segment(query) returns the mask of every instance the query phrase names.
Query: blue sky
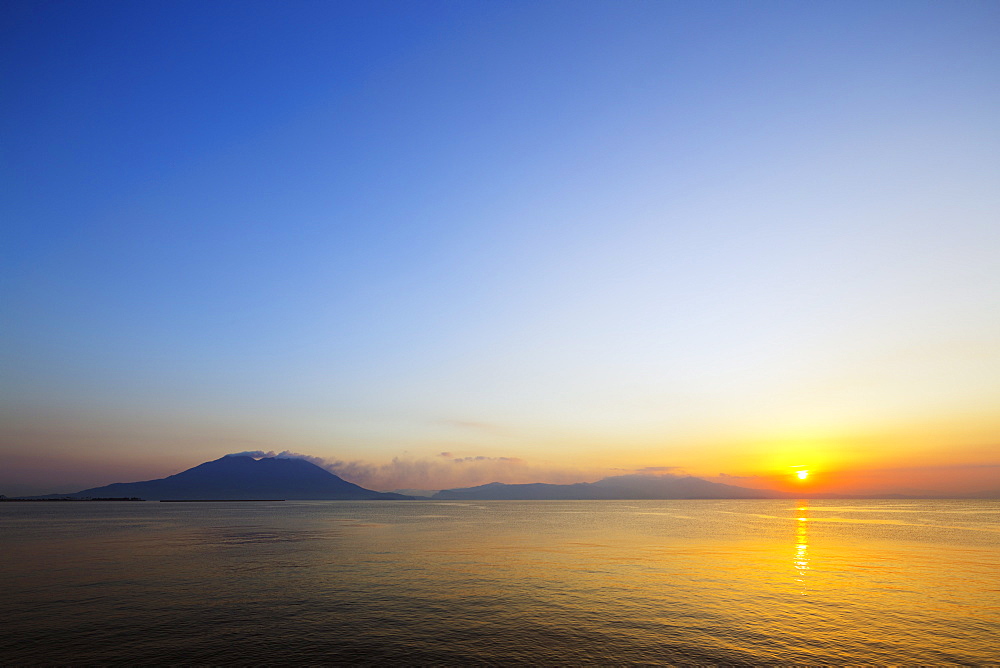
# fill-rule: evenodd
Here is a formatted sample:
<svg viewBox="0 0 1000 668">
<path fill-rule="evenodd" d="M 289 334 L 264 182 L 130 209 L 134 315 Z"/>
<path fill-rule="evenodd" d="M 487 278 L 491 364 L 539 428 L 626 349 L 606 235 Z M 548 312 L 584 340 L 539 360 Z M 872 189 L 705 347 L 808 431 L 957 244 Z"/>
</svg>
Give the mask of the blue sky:
<svg viewBox="0 0 1000 668">
<path fill-rule="evenodd" d="M 12 2 L 3 9 L 2 257 L 0 303 L 6 457 L 17 463 L 5 485 L 41 485 L 51 461 L 72 461 L 82 486 L 92 486 L 109 460 L 131 462 L 128 472 L 166 474 L 233 450 L 289 449 L 327 458 L 378 462 L 455 455 L 520 458 L 552 471 L 679 466 L 696 473 L 765 474 L 805 455 L 829 467 L 997 463 L 1000 317 L 995 298 L 1000 264 L 1000 7 L 990 2 L 413 2 Z"/>
</svg>

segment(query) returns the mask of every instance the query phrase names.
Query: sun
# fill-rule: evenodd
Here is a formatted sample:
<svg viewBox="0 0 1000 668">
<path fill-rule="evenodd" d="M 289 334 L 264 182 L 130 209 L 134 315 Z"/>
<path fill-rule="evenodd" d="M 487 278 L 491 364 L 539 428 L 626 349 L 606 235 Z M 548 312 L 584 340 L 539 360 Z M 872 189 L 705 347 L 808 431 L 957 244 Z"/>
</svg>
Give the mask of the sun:
<svg viewBox="0 0 1000 668">
<path fill-rule="evenodd" d="M 809 475 L 809 471 L 807 470 L 801 470 L 796 472 L 796 476 L 799 480 L 803 480 L 807 479 Z"/>
</svg>

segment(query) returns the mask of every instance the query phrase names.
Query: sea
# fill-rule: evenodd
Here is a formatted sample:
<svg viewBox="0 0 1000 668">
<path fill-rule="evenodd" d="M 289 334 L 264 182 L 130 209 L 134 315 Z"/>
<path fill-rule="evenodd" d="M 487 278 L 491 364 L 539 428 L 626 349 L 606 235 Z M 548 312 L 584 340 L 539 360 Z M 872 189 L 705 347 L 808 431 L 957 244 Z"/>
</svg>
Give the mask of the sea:
<svg viewBox="0 0 1000 668">
<path fill-rule="evenodd" d="M 92 502 L 0 503 L 0 665 L 537 665 L 1000 665 L 1000 500 L 757 500 L 440 502 L 426 501 L 208 503 Z"/>
</svg>

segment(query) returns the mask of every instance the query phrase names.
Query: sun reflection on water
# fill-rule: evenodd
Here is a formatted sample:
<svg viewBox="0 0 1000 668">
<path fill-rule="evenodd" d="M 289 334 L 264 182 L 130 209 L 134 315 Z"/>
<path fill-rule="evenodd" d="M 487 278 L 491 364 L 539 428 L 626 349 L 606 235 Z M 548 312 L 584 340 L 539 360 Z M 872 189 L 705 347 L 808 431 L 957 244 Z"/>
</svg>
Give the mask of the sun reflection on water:
<svg viewBox="0 0 1000 668">
<path fill-rule="evenodd" d="M 793 558 L 793 566 L 795 570 L 795 580 L 801 587 L 805 588 L 807 571 L 811 569 L 808 548 L 808 506 L 807 502 L 801 502 L 796 509 L 797 521 L 796 529 L 795 550 Z M 806 596 L 806 591 L 802 589 L 800 593 Z"/>
</svg>

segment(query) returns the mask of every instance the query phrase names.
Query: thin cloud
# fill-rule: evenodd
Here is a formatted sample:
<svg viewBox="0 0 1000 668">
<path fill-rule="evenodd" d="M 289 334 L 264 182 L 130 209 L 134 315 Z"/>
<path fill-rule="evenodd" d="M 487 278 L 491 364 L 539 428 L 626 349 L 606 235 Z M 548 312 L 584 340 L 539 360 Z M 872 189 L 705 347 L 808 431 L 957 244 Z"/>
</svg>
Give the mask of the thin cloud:
<svg viewBox="0 0 1000 668">
<path fill-rule="evenodd" d="M 509 435 L 509 430 L 503 426 L 492 423 L 479 421 L 451 419 L 439 420 L 439 423 L 468 430 L 487 432 L 496 435 Z"/>
<path fill-rule="evenodd" d="M 536 482 L 540 479 L 553 478 L 578 480 L 587 473 L 576 471 L 553 471 L 531 466 L 524 460 L 514 457 L 495 457 L 479 455 L 456 457 L 442 454 L 433 459 L 422 459 L 395 457 L 389 463 L 376 464 L 359 460 L 351 461 L 335 461 L 327 463 L 325 468 L 349 481 L 373 489 L 443 489 L 478 485 L 496 481 L 507 482 Z"/>
<path fill-rule="evenodd" d="M 472 456 L 468 456 L 464 457 L 451 459 L 454 463 L 459 464 L 470 462 L 510 462 L 514 463 L 524 461 L 518 458 L 500 457 Z"/>
<path fill-rule="evenodd" d="M 432 458 L 395 457 L 387 463 L 375 463 L 362 460 L 335 460 L 289 451 L 278 452 L 257 450 L 232 453 L 228 456 L 294 458 L 306 460 L 350 482 L 375 490 L 414 489 L 446 489 L 475 486 L 493 482 L 501 482 L 510 484 L 543 482 L 560 484 L 595 481 L 609 476 L 620 475 L 623 469 L 613 468 L 580 469 L 574 468 L 557 468 L 532 463 L 519 457 L 476 455 L 456 456 L 454 452 L 445 451 Z M 654 466 L 637 469 L 627 469 L 630 473 L 648 475 L 666 475 L 680 468 L 672 466 Z"/>
</svg>

